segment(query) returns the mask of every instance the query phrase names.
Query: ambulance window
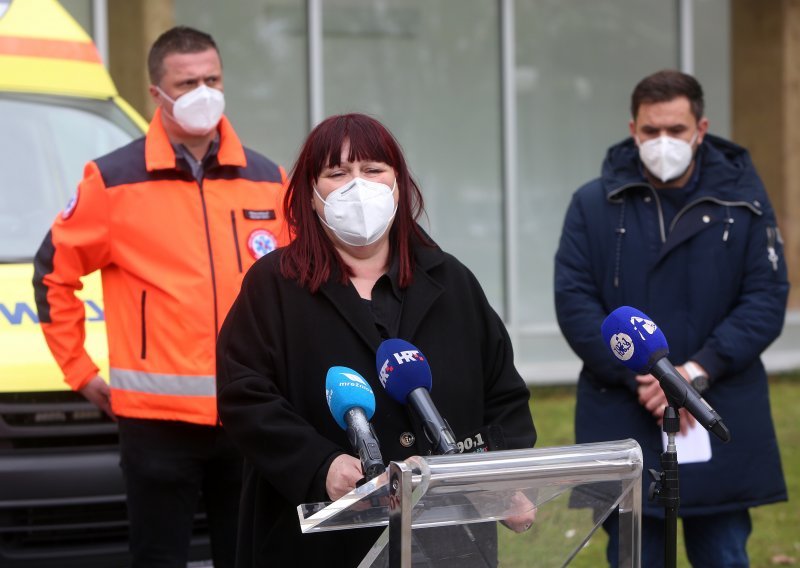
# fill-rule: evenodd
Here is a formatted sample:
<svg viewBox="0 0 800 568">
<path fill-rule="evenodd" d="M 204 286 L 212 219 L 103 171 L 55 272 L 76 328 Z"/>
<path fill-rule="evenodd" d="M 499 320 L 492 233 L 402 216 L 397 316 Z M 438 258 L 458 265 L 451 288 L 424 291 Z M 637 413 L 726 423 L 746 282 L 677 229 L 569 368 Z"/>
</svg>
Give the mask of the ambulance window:
<svg viewBox="0 0 800 568">
<path fill-rule="evenodd" d="M 84 165 L 89 161 L 123 145 L 141 134 L 124 114 L 109 101 L 78 101 L 53 97 L 40 97 L 16 95 L 0 95 L 0 122 L 3 126 L 3 134 L 0 138 L 0 262 L 30 261 L 54 219 L 68 202 L 81 178 Z"/>
</svg>

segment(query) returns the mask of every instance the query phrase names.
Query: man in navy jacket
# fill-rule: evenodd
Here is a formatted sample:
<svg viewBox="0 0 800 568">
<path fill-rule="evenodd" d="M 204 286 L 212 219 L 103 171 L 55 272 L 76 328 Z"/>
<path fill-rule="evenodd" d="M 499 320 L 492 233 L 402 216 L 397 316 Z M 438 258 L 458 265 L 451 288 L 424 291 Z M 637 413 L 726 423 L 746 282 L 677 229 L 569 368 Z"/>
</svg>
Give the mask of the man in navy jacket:
<svg viewBox="0 0 800 568">
<path fill-rule="evenodd" d="M 609 148 L 600 176 L 574 193 L 567 213 L 555 262 L 555 297 L 557 316 L 562 332 L 583 363 L 578 384 L 575 437 L 579 443 L 634 437 L 642 447 L 646 469 L 661 470 L 662 437 L 660 423 L 667 402 L 657 380 L 652 375 L 638 376 L 614 359 L 599 330 L 604 318 L 618 306 L 629 305 L 647 313 L 664 332 L 670 345 L 670 359 L 719 414 L 732 433 L 730 444 L 710 437 L 711 458 L 687 463 L 681 461 L 680 439 L 678 448 L 681 515 L 688 558 L 694 566 L 748 566 L 746 544 L 751 528 L 749 507 L 788 499 L 771 415 L 767 379 L 760 355 L 782 330 L 789 287 L 780 234 L 769 199 L 746 150 L 709 133 L 701 86 L 692 76 L 666 69 L 642 79 L 632 93 L 631 137 Z M 662 566 L 664 551 L 664 507 L 645 498 L 642 538 L 642 566 Z M 607 553 L 610 564 L 617 565 L 618 536 L 615 515 L 603 524 L 611 537 Z M 695 421 L 681 410 L 681 423 L 684 431 Z M 652 480 L 645 475 L 643 496 Z"/>
</svg>

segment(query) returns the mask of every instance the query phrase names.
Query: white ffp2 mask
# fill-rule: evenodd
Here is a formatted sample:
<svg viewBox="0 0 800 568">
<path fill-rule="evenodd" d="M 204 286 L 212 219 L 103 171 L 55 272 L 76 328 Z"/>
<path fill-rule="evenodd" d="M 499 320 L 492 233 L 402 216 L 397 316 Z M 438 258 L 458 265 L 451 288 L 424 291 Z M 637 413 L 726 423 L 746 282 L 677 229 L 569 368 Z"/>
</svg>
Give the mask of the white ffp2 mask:
<svg viewBox="0 0 800 568">
<path fill-rule="evenodd" d="M 692 146 L 697 138 L 697 131 L 689 142 L 676 138 L 664 135 L 638 144 L 640 158 L 647 169 L 656 177 L 665 183 L 678 178 L 686 172 L 693 158 L 693 150 Z"/>
<path fill-rule="evenodd" d="M 156 86 L 158 92 L 173 104 L 172 116 L 166 115 L 175 121 L 185 132 L 195 135 L 205 135 L 215 129 L 221 118 L 225 107 L 224 94 L 219 89 L 210 88 L 203 84 L 173 100 L 160 88 Z"/>
<path fill-rule="evenodd" d="M 324 204 L 324 216 L 319 215 L 320 220 L 343 242 L 351 246 L 366 246 L 374 243 L 385 233 L 394 217 L 397 208 L 394 202 L 393 194 L 397 185 L 396 180 L 392 188 L 384 184 L 370 181 L 357 177 L 333 191 L 324 200 L 314 186 L 314 191 Z"/>
</svg>

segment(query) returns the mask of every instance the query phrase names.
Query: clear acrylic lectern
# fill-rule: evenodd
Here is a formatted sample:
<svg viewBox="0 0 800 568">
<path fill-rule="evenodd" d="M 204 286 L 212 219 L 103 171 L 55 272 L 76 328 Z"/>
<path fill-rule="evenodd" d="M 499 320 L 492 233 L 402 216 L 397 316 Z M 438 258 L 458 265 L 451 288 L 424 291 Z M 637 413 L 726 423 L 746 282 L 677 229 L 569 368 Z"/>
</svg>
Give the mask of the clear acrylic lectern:
<svg viewBox="0 0 800 568">
<path fill-rule="evenodd" d="M 535 449 L 409 458 L 402 462 L 392 462 L 386 472 L 332 503 L 305 504 L 298 507 L 301 530 L 307 532 L 353 529 L 380 526 L 387 527 L 358 567 L 456 567 L 461 568 L 567 566 L 590 542 L 590 538 L 607 516 L 618 509 L 620 516 L 620 566 L 640 567 L 642 456 L 640 446 L 633 440 L 610 442 Z M 536 518 L 529 530 L 518 534 L 502 525 L 505 520 L 531 517 Z"/>
</svg>

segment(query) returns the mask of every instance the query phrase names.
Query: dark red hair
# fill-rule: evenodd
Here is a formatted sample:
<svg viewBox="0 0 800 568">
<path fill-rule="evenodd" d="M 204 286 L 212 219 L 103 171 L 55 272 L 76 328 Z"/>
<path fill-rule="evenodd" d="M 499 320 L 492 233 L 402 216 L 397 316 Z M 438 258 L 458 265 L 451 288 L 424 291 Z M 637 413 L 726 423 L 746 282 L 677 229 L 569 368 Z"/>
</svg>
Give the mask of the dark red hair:
<svg viewBox="0 0 800 568">
<path fill-rule="evenodd" d="M 416 223 L 423 210 L 423 201 L 419 188 L 411 176 L 399 144 L 385 126 L 375 119 L 363 114 L 346 114 L 329 117 L 314 128 L 305 141 L 292 171 L 284 201 L 284 211 L 293 239 L 284 252 L 281 261 L 281 273 L 315 293 L 330 277 L 334 266 L 338 266 L 342 284 L 347 284 L 352 271 L 337 252 L 313 208 L 314 187 L 323 169 L 340 165 L 342 146 L 349 141 L 348 161 L 365 160 L 383 162 L 392 167 L 397 174 L 398 207 L 389 235 L 391 251 L 399 257 L 399 284 L 403 289 L 412 283 L 414 261 L 412 249 L 412 242 L 428 243 L 428 239 Z"/>
</svg>

